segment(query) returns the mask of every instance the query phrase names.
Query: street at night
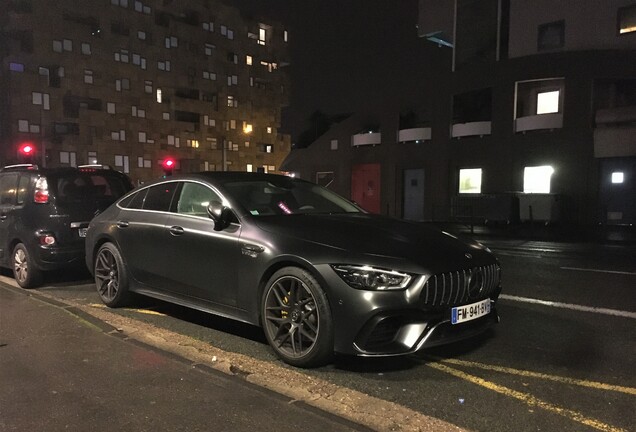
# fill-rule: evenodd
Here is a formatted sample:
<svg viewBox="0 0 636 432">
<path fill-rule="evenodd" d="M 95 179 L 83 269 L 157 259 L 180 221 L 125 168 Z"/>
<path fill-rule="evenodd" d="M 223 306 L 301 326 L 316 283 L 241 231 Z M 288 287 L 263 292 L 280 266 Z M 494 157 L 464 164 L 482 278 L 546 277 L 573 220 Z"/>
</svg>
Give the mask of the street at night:
<svg viewBox="0 0 636 432">
<path fill-rule="evenodd" d="M 214 363 L 229 362 L 228 373 L 247 378 L 262 376 L 263 386 L 287 393 L 263 377 L 275 367 L 277 380 L 296 384 L 293 395 L 307 392 L 307 402 L 348 419 L 373 429 L 416 430 L 404 412 L 382 411 L 387 423 L 380 423 L 365 411 L 384 410 L 383 402 L 391 402 L 408 409 L 414 415 L 430 416 L 468 430 L 515 431 L 556 430 L 635 430 L 636 418 L 633 408 L 636 395 L 636 380 L 633 373 L 633 354 L 636 350 L 634 327 L 636 300 L 633 290 L 636 285 L 635 247 L 628 245 L 593 245 L 485 239 L 502 263 L 504 291 L 497 307 L 502 321 L 493 329 L 475 340 L 424 351 L 408 357 L 379 359 L 339 357 L 329 366 L 306 370 L 292 368 L 277 360 L 268 346 L 260 329 L 154 300 L 139 298 L 135 308 L 107 309 L 100 303 L 93 284 L 85 275 L 53 275 L 41 289 L 19 292 L 62 302 L 61 307 L 78 310 L 113 324 L 123 319 L 139 332 L 126 336 L 146 343 L 161 339 L 162 332 L 178 335 L 179 340 L 172 341 L 177 348 L 189 339 L 215 350 Z M 361 396 L 364 410 L 354 405 L 347 411 L 333 398 L 320 396 L 319 386 L 314 379 Z M 1 290 L 18 291 L 10 277 L 3 277 Z M 4 391 L 0 399 L 6 401 L 11 396 Z M 170 351 L 168 340 L 159 347 Z M 299 373 L 310 381 L 297 378 Z"/>
</svg>

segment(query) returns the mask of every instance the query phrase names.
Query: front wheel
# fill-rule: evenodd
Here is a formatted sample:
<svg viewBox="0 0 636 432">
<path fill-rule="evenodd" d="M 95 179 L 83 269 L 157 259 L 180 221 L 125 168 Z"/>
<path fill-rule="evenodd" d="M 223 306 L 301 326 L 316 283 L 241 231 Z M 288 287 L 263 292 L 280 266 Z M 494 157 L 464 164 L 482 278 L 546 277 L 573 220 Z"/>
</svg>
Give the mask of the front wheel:
<svg viewBox="0 0 636 432">
<path fill-rule="evenodd" d="M 262 298 L 261 309 L 262 323 L 267 340 L 278 356 L 287 363 L 299 367 L 313 367 L 321 365 L 329 361 L 333 354 L 333 323 L 328 300 L 319 283 L 305 270 L 294 267 L 286 267 L 276 272 L 268 282 Z"/>
<path fill-rule="evenodd" d="M 128 284 L 128 277 L 124 263 L 120 253 L 116 246 L 112 243 L 105 243 L 99 249 L 96 256 L 94 267 L 95 282 L 98 294 L 103 303 L 110 307 L 118 307 L 123 306 L 128 303 L 129 299 Z"/>
<path fill-rule="evenodd" d="M 13 253 L 13 269 L 14 277 L 19 286 L 23 288 L 33 288 L 39 285 L 43 279 L 43 274 L 41 270 L 36 267 L 25 245 L 20 243 L 15 246 Z"/>
</svg>

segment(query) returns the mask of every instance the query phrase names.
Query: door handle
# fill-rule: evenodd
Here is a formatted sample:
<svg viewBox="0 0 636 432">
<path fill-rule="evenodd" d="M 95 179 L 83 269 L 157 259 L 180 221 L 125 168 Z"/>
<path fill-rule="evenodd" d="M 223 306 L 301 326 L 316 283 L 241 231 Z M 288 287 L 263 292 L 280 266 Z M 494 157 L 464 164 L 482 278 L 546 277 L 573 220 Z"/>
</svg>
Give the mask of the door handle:
<svg viewBox="0 0 636 432">
<path fill-rule="evenodd" d="M 169 228 L 170 233 L 173 235 L 178 236 L 183 235 L 185 231 L 183 227 L 177 226 L 173 226 Z"/>
<path fill-rule="evenodd" d="M 242 249 L 246 251 L 255 253 L 259 253 L 263 252 L 265 248 L 264 247 L 252 244 L 243 243 L 242 245 Z"/>
<path fill-rule="evenodd" d="M 127 221 L 118 221 L 116 224 L 118 228 L 127 228 L 129 226 L 129 222 Z"/>
</svg>

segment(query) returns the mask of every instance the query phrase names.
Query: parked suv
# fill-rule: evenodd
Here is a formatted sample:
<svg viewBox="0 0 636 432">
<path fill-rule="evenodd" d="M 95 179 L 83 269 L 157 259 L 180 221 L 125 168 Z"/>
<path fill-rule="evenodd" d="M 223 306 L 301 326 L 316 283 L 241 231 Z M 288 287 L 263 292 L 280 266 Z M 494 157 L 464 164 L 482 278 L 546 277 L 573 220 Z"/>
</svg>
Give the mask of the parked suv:
<svg viewBox="0 0 636 432">
<path fill-rule="evenodd" d="M 34 287 L 41 283 L 43 272 L 84 263 L 84 242 L 88 225 L 91 219 L 133 188 L 131 181 L 125 174 L 100 165 L 71 168 L 40 168 L 36 165 L 26 164 L 6 166 L 0 170 L 0 266 L 12 269 L 17 283 L 24 288 Z"/>
</svg>

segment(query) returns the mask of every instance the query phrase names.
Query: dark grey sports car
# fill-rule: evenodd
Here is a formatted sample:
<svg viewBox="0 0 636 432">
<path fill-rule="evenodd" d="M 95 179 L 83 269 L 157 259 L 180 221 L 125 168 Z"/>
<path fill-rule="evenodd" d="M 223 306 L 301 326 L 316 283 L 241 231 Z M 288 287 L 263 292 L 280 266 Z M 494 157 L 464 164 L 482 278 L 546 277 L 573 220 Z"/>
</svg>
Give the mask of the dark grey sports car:
<svg viewBox="0 0 636 432">
<path fill-rule="evenodd" d="M 334 352 L 364 356 L 387 356 L 400 355 L 473 336 L 499 320 L 494 306 L 500 292 L 500 268 L 494 256 L 478 243 L 464 243 L 453 236 L 420 224 L 370 214 L 329 190 L 309 182 L 284 176 L 250 173 L 209 173 L 169 177 L 133 191 L 94 219 L 89 226 L 86 242 L 86 263 L 94 274 L 98 293 L 105 304 L 114 308 L 126 303 L 130 291 L 261 326 L 278 357 L 295 366 L 312 367 L 329 361 Z"/>
</svg>

